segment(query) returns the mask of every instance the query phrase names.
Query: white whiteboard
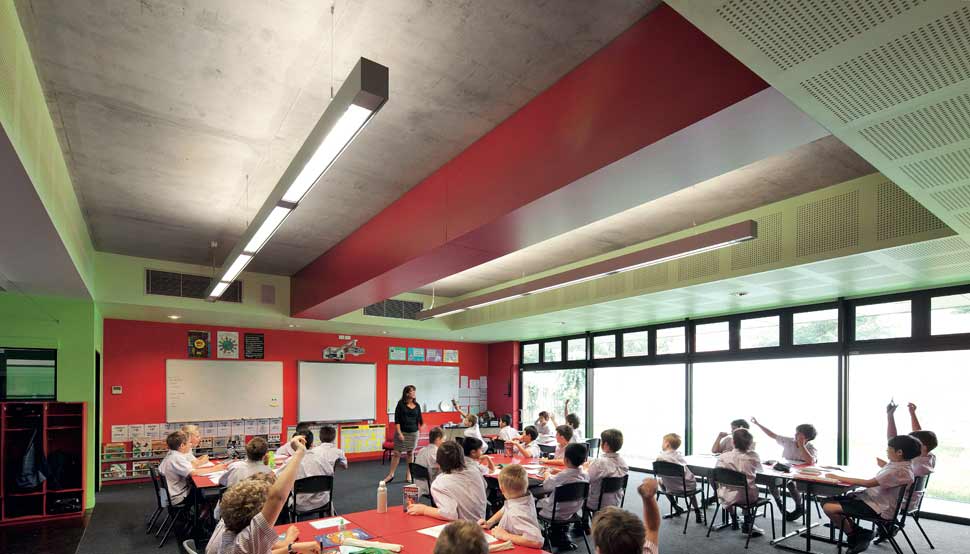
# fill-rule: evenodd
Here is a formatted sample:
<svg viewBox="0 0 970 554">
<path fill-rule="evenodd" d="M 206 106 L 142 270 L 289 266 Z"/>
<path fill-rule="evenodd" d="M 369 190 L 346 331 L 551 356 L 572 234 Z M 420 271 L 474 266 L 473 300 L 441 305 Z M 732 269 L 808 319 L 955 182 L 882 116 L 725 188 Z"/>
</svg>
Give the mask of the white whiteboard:
<svg viewBox="0 0 970 554">
<path fill-rule="evenodd" d="M 166 361 L 166 422 L 191 422 L 236 419 L 279 418 L 283 417 L 283 373 L 282 362 L 252 361 L 227 361 L 172 359 Z"/>
<path fill-rule="evenodd" d="M 439 402 L 446 401 L 450 404 L 452 399 L 457 399 L 459 395 L 459 366 L 436 366 L 388 364 L 387 413 L 393 413 L 401 396 L 404 387 L 413 384 L 416 388 L 416 397 L 423 411 L 438 411 Z"/>
<path fill-rule="evenodd" d="M 376 365 L 371 363 L 322 362 L 300 361 L 298 365 L 298 421 L 359 421 L 376 419 L 377 386 Z"/>
</svg>

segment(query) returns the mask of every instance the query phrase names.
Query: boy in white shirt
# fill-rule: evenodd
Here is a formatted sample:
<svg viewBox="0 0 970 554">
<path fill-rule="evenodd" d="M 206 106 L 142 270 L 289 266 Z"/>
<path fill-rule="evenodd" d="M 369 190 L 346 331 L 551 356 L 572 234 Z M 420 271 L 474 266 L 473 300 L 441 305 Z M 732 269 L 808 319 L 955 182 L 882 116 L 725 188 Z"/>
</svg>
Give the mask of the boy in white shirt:
<svg viewBox="0 0 970 554">
<path fill-rule="evenodd" d="M 818 460 L 817 450 L 811 442 L 817 435 L 816 429 L 810 424 L 801 424 L 796 427 L 794 437 L 781 436 L 773 432 L 752 417 L 751 421 L 783 448 L 782 458 L 788 462 L 797 465 L 815 465 Z M 775 501 L 788 521 L 795 521 L 803 516 L 802 498 L 795 481 L 788 481 L 788 489 L 795 504 L 795 510 L 788 512 L 779 494 L 779 488 L 777 481 L 768 486 Z"/>
<path fill-rule="evenodd" d="M 308 450 L 302 460 L 297 475 L 297 479 L 316 476 L 334 476 L 334 461 L 343 458 L 344 467 L 346 467 L 346 459 L 340 449 L 332 448 L 333 444 L 327 451 L 319 451 L 319 447 Z M 295 495 L 296 512 L 309 512 L 326 506 L 330 501 L 330 491 L 323 491 L 315 493 L 300 493 Z M 308 428 L 298 432 L 295 436 L 303 436 L 306 444 L 313 444 L 313 433 Z"/>
<path fill-rule="evenodd" d="M 580 482 L 588 482 L 588 478 L 581 468 L 587 457 L 587 449 L 585 444 L 574 444 L 567 445 L 564 455 L 565 468 L 554 475 L 545 478 L 542 485 L 542 491 L 547 495 L 540 499 L 537 505 L 541 516 L 548 519 L 553 517 L 552 511 L 554 503 L 555 489 L 563 485 Z M 555 515 L 556 521 L 567 520 L 577 514 L 583 508 L 583 500 L 576 501 L 562 502 L 557 505 Z M 557 525 L 553 523 L 551 540 L 553 546 L 571 549 L 575 547 L 569 540 L 566 533 L 568 525 Z"/>
<path fill-rule="evenodd" d="M 429 433 L 429 445 L 421 449 L 415 457 L 415 463 L 428 469 L 429 477 L 429 481 L 433 482 L 439 471 L 439 467 L 436 460 L 437 451 L 444 439 L 443 430 L 439 427 L 433 427 Z M 428 482 L 416 479 L 415 482 L 419 488 L 420 494 L 425 495 L 430 494 L 430 488 Z"/>
<path fill-rule="evenodd" d="M 553 455 L 553 459 L 547 461 L 546 463 L 550 465 L 564 465 L 564 455 L 566 446 L 573 443 L 572 439 L 573 433 L 573 429 L 568 425 L 561 425 L 556 427 L 556 449 Z"/>
<path fill-rule="evenodd" d="M 287 457 L 292 456 L 293 452 L 291 445 L 292 440 L 286 441 L 276 450 L 275 455 L 277 457 Z M 297 425 L 292 438 L 294 438 L 299 435 L 302 431 L 310 429 L 310 424 L 306 422 L 299 422 Z M 312 447 L 312 443 L 307 445 L 308 448 Z"/>
<path fill-rule="evenodd" d="M 587 472 L 590 485 L 589 495 L 584 512 L 584 530 L 589 530 L 588 519 L 589 513 L 611 506 L 619 506 L 625 491 L 606 493 L 602 494 L 602 507 L 600 503 L 600 494 L 603 478 L 623 477 L 628 474 L 629 468 L 626 462 L 618 453 L 623 444 L 623 433 L 617 429 L 606 429 L 601 434 L 601 455 L 588 463 Z"/>
<path fill-rule="evenodd" d="M 932 452 L 938 445 L 938 440 L 935 432 L 923 430 L 916 415 L 917 406 L 910 402 L 908 406 L 913 431 L 909 435 L 918 439 L 922 445 L 920 455 L 912 460 L 914 477 L 921 477 L 935 472 L 936 456 Z M 888 425 L 887 430 L 887 440 L 898 435 L 894 417 L 896 406 L 893 402 L 887 406 Z M 913 506 L 918 506 L 922 492 L 914 493 L 912 500 Z M 877 461 L 880 467 L 884 467 L 888 462 L 878 459 Z"/>
<path fill-rule="evenodd" d="M 822 509 L 829 517 L 834 528 L 842 528 L 846 533 L 849 546 L 848 554 L 856 554 L 867 549 L 873 537 L 873 533 L 853 523 L 851 519 L 852 515 L 872 517 L 876 515 L 887 520 L 894 517 L 901 487 L 909 487 L 914 481 L 912 460 L 920 454 L 921 445 L 918 439 L 908 435 L 899 435 L 889 440 L 887 446 L 888 463 L 872 479 L 859 479 L 831 473 L 827 477 L 848 484 L 865 487 L 864 491 L 830 499 L 823 504 Z"/>
<path fill-rule="evenodd" d="M 553 446 L 556 444 L 555 435 L 555 430 L 556 424 L 551 415 L 545 411 L 541 411 L 535 424 L 535 428 L 538 433 L 538 444 L 544 446 Z"/>
<path fill-rule="evenodd" d="M 189 451 L 185 453 L 186 457 L 192 462 L 193 467 L 199 467 L 205 464 L 210 460 L 207 454 L 197 458 L 194 451 L 201 441 L 201 432 L 199 426 L 194 424 L 185 424 L 180 429 L 188 438 L 190 446 Z"/>
<path fill-rule="evenodd" d="M 643 504 L 643 522 L 630 512 L 614 506 L 608 507 L 598 513 L 593 522 L 592 533 L 595 545 L 596 554 L 659 554 L 659 532 L 661 517 L 656 498 L 658 483 L 653 479 L 647 477 L 637 489 Z"/>
<path fill-rule="evenodd" d="M 166 441 L 169 451 L 158 467 L 158 472 L 166 478 L 168 497 L 171 505 L 178 505 L 185 500 L 191 488 L 188 482 L 192 475 L 203 475 L 225 469 L 225 465 L 220 464 L 204 468 L 194 468 L 190 459 L 186 455 L 190 449 L 189 438 L 181 430 L 168 435 Z"/>
<path fill-rule="evenodd" d="M 310 450 L 321 456 L 325 462 L 329 464 L 332 469 L 330 475 L 333 475 L 333 472 L 338 466 L 344 469 L 348 469 L 348 460 L 343 450 L 336 447 L 336 428 L 330 425 L 325 425 L 320 428 L 320 438 L 321 444 Z"/>
<path fill-rule="evenodd" d="M 232 463 L 228 466 L 228 470 L 220 477 L 219 483 L 221 486 L 230 487 L 241 481 L 246 479 L 253 475 L 260 473 L 272 473 L 272 469 L 263 462 L 268 450 L 268 446 L 267 442 L 264 438 L 257 436 L 250 440 L 246 447 L 246 459 Z"/>
<path fill-rule="evenodd" d="M 495 471 L 495 465 L 491 458 L 482 454 L 483 442 L 473 437 L 463 437 L 455 440 L 462 446 L 465 459 L 465 463 L 466 467 L 473 467 L 479 470 L 483 476 Z"/>
<path fill-rule="evenodd" d="M 493 515 L 488 521 L 480 520 L 479 524 L 486 529 L 492 529 L 492 535 L 501 541 L 509 540 L 514 544 L 530 548 L 542 548 L 544 541 L 537 517 L 534 497 L 528 492 L 528 478 L 527 473 L 523 467 L 516 464 L 504 466 L 498 477 L 499 488 L 505 499 L 504 506 Z"/>
<path fill-rule="evenodd" d="M 573 429 L 572 437 L 569 442 L 581 443 L 585 443 L 585 437 L 580 424 L 580 420 L 577 414 L 569 412 L 569 402 L 568 398 L 565 403 L 565 422 Z"/>
<path fill-rule="evenodd" d="M 485 441 L 480 430 L 477 416 L 470 412 L 463 412 L 457 402 L 453 398 L 452 402 L 454 407 L 463 417 L 463 423 L 466 427 L 463 433 L 463 437 L 470 437 L 475 438 L 485 444 Z"/>
<path fill-rule="evenodd" d="M 711 452 L 714 454 L 718 454 L 732 450 L 734 447 L 732 435 L 734 431 L 738 429 L 749 429 L 749 425 L 747 421 L 743 419 L 736 419 L 731 422 L 730 427 L 731 429 L 730 433 L 726 432 L 720 432 L 716 438 L 712 447 Z"/>
<path fill-rule="evenodd" d="M 541 453 L 537 441 L 538 434 L 537 429 L 533 426 L 527 426 L 523 431 L 522 438 L 523 442 L 513 442 L 513 444 L 520 455 L 527 458 L 538 458 Z"/>
<path fill-rule="evenodd" d="M 696 490 L 696 479 L 693 473 L 687 467 L 687 463 L 682 453 L 678 450 L 682 443 L 681 437 L 675 433 L 669 433 L 663 437 L 662 452 L 657 456 L 657 461 L 673 463 L 684 467 L 684 479 L 674 478 L 658 479 L 661 491 L 667 493 L 675 493 L 691 492 Z M 703 514 L 697 504 L 696 497 L 690 497 L 690 503 L 695 512 L 695 521 L 703 524 Z M 679 506 L 677 497 L 667 494 L 667 497 L 678 516 L 684 513 L 684 509 Z"/>
<path fill-rule="evenodd" d="M 759 497 L 759 492 L 755 483 L 757 472 L 762 466 L 759 455 L 753 450 L 753 437 L 747 429 L 739 428 L 734 431 L 732 438 L 734 449 L 721 454 L 716 465 L 742 473 L 746 476 L 747 486 L 747 496 L 743 488 L 721 484 L 717 484 L 717 495 L 722 506 L 726 510 L 736 506 L 743 507 L 746 502 L 755 503 Z M 741 531 L 754 537 L 759 537 L 763 535 L 764 531 L 754 525 L 754 514 L 745 511 L 744 523 Z"/>
<path fill-rule="evenodd" d="M 521 435 L 512 425 L 512 414 L 505 414 L 500 419 L 499 426 L 500 428 L 498 438 L 503 441 L 508 442 L 519 439 Z"/>
<path fill-rule="evenodd" d="M 443 441 L 437 451 L 436 460 L 442 472 L 431 485 L 431 494 L 437 507 L 433 507 L 417 503 L 408 507 L 408 513 L 412 515 L 425 515 L 444 520 L 466 520 L 474 523 L 484 518 L 487 503 L 484 478 L 478 469 L 466 467 L 463 448 L 455 440 Z"/>
</svg>

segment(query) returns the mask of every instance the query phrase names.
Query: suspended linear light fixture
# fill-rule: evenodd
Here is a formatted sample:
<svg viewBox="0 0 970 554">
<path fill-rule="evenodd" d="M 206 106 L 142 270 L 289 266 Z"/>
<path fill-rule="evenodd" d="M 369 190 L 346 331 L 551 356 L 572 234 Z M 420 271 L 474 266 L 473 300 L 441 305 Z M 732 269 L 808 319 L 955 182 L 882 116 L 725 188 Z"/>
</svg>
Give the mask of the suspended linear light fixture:
<svg viewBox="0 0 970 554">
<path fill-rule="evenodd" d="M 416 315 L 419 320 L 442 317 L 526 296 L 577 284 L 624 272 L 630 271 L 705 252 L 715 250 L 752 239 L 757 238 L 757 223 L 751 219 L 683 238 L 578 268 L 469 298 L 445 304 L 433 309 L 423 310 Z"/>
<path fill-rule="evenodd" d="M 388 68 L 365 58 L 360 58 L 287 168 L 279 181 L 219 271 L 207 290 L 206 297 L 209 301 L 216 301 L 273 235 L 283 222 L 388 99 Z"/>
</svg>

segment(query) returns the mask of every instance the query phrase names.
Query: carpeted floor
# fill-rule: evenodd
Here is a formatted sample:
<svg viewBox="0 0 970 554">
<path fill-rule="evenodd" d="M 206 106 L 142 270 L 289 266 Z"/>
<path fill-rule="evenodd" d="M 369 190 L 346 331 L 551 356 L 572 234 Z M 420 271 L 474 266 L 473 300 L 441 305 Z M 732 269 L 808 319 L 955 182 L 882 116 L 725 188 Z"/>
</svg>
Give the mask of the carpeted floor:
<svg viewBox="0 0 970 554">
<path fill-rule="evenodd" d="M 157 547 L 158 539 L 145 534 L 145 517 L 153 506 L 152 489 L 150 484 L 108 486 L 98 495 L 96 507 L 77 549 L 77 554 L 104 554 L 114 552 L 137 553 L 179 552 L 179 547 L 173 539 L 162 550 Z M 725 529 L 705 539 L 706 528 L 690 521 L 686 535 L 682 534 L 683 518 L 664 520 L 661 531 L 661 554 L 715 553 L 727 554 L 744 552 L 744 538 L 740 533 Z M 335 487 L 335 503 L 339 514 L 375 508 L 377 483 L 388 469 L 377 461 L 351 464 L 351 470 L 338 472 Z M 954 554 L 967 552 L 967 538 L 970 534 L 968 527 L 924 520 L 924 525 L 934 542 L 938 554 Z M 769 544 L 770 524 L 760 519 L 758 524 L 769 536 L 753 539 L 748 552 L 754 554 L 780 551 Z M 625 508 L 639 515 L 642 509 L 635 487 L 645 477 L 640 474 L 632 474 Z M 392 505 L 401 505 L 401 481 L 389 484 L 389 500 Z M 931 552 L 914 527 L 909 532 L 919 553 Z M 70 554 L 74 551 L 66 549 L 26 550 L 22 552 L 44 552 L 52 554 Z M 888 545 L 872 546 L 869 551 L 878 554 L 891 554 L 892 550 Z M 813 550 L 823 553 L 836 552 L 833 545 L 813 544 Z M 587 554 L 580 536 L 573 539 L 579 546 L 578 554 Z M 787 543 L 794 546 L 803 546 L 805 541 L 792 539 Z M 398 479 L 404 480 L 403 468 L 398 469 Z M 666 510 L 666 500 L 661 500 L 661 509 Z M 3 548 L 2 552 L 20 552 Z M 707 513 L 713 514 L 713 506 Z"/>
</svg>

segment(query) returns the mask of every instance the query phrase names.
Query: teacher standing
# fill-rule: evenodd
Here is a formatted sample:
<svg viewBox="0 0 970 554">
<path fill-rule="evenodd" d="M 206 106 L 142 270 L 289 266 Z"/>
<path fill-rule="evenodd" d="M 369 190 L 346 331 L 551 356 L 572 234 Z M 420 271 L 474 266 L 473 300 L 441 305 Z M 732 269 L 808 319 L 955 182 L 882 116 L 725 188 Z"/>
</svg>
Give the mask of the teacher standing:
<svg viewBox="0 0 970 554">
<path fill-rule="evenodd" d="M 395 411 L 394 453 L 391 457 L 391 463 L 388 475 L 384 480 L 386 484 L 393 481 L 396 469 L 400 460 L 405 460 L 406 474 L 406 481 L 411 482 L 410 468 L 408 464 L 412 461 L 418 438 L 420 425 L 424 424 L 420 406 L 416 401 L 416 386 L 407 384 L 403 389 L 401 398 L 397 404 Z"/>
</svg>

